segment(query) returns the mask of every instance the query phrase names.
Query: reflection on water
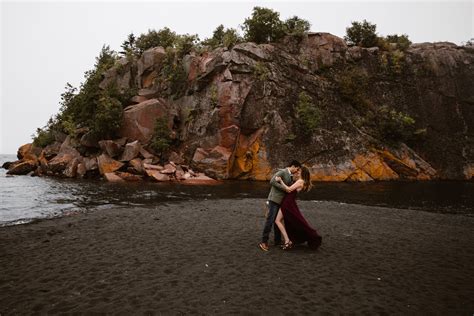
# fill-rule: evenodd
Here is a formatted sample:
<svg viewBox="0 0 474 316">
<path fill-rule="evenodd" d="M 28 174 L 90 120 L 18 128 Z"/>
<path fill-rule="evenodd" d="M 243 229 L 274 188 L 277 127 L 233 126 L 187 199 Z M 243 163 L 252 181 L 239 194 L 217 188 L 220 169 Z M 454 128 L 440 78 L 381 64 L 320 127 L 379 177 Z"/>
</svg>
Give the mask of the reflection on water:
<svg viewBox="0 0 474 316">
<path fill-rule="evenodd" d="M 192 186 L 179 184 L 142 182 L 138 183 L 114 184 L 101 181 L 31 177 L 27 176 L 7 177 L 5 169 L 0 169 L 0 225 L 25 222 L 31 219 L 57 216 L 69 211 L 82 211 L 119 206 L 151 206 L 166 202 L 202 199 L 215 199 L 266 198 L 269 188 L 268 182 L 232 181 L 225 181 L 219 186 Z M 375 205 L 400 208 L 418 209 L 446 213 L 474 215 L 474 182 L 385 182 L 363 183 L 316 183 L 313 191 L 299 195 L 302 200 L 327 200 L 368 205 Z M 0 156 L 0 166 L 5 161 L 15 160 L 14 156 Z"/>
</svg>

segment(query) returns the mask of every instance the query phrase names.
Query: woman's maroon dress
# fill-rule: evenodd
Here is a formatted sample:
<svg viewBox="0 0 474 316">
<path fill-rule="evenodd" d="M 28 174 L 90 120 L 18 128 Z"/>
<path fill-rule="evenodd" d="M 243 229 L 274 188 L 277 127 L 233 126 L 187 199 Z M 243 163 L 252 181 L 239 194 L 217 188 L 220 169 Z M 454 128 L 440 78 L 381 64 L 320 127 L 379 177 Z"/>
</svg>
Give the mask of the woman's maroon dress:
<svg viewBox="0 0 474 316">
<path fill-rule="evenodd" d="M 281 204 L 281 208 L 284 218 L 284 224 L 290 240 L 295 244 L 307 242 L 309 247 L 313 249 L 317 249 L 321 244 L 322 238 L 315 229 L 312 228 L 306 220 L 296 204 L 297 190 L 286 194 Z"/>
</svg>

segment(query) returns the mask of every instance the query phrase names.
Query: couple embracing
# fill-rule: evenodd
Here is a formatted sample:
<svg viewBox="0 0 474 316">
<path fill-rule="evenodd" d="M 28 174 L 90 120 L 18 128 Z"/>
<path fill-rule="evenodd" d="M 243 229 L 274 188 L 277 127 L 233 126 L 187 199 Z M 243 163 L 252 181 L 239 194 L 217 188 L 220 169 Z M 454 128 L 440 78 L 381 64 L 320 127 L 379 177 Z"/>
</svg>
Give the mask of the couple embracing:
<svg viewBox="0 0 474 316">
<path fill-rule="evenodd" d="M 291 248 L 294 244 L 298 244 L 306 242 L 311 249 L 317 249 L 321 244 L 322 238 L 317 231 L 310 226 L 299 209 L 296 203 L 296 196 L 298 192 L 307 192 L 312 188 L 309 169 L 297 161 L 293 160 L 286 169 L 282 169 L 275 173 L 270 181 L 271 189 L 267 200 L 268 212 L 262 236 L 262 241 L 258 246 L 264 251 L 269 251 L 269 245 L 268 240 L 273 226 L 275 245 L 281 245 L 282 249 L 286 250 Z M 285 241 L 282 243 L 282 236 Z"/>
</svg>

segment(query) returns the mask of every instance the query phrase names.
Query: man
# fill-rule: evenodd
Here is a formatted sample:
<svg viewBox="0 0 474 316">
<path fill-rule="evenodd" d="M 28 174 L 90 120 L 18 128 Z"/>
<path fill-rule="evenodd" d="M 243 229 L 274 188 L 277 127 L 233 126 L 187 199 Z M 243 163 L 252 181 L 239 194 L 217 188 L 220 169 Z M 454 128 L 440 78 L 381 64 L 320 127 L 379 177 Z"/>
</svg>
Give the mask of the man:
<svg viewBox="0 0 474 316">
<path fill-rule="evenodd" d="M 273 225 L 274 227 L 274 235 L 275 245 L 281 244 L 281 233 L 275 223 L 275 219 L 280 208 L 280 205 L 286 193 L 283 186 L 274 179 L 279 176 L 288 187 L 293 183 L 292 176 L 293 174 L 297 173 L 301 166 L 300 162 L 293 160 L 286 169 L 282 169 L 275 173 L 270 181 L 271 187 L 267 200 L 268 210 L 268 215 L 265 224 L 262 237 L 262 241 L 258 246 L 264 251 L 269 251 L 268 239 Z"/>
</svg>

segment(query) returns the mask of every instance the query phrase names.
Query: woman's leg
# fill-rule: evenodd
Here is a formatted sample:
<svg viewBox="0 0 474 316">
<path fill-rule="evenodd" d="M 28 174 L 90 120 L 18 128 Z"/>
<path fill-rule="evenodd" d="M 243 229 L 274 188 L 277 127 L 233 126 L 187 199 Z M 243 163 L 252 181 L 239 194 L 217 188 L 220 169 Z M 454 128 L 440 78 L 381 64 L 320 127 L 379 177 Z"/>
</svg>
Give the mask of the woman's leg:
<svg viewBox="0 0 474 316">
<path fill-rule="evenodd" d="M 283 218 L 284 220 L 283 215 L 281 209 L 279 209 L 275 222 L 280 230 L 281 233 L 284 239 L 285 244 L 286 244 L 290 241 L 285 228 Z"/>
</svg>

